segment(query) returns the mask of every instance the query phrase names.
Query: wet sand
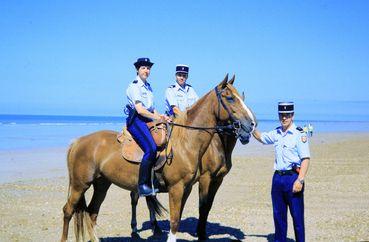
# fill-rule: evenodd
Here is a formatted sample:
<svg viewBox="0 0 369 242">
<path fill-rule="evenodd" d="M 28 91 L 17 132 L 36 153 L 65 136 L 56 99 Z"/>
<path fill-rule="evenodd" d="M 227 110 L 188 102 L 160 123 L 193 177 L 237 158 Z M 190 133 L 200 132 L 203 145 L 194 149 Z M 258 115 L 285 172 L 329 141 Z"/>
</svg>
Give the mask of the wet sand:
<svg viewBox="0 0 369 242">
<path fill-rule="evenodd" d="M 369 133 L 326 133 L 313 136 L 310 143 L 312 158 L 310 169 L 306 179 L 305 196 L 306 241 L 356 241 L 369 240 Z M 62 226 L 62 208 L 66 201 L 68 180 L 66 170 L 65 147 L 60 148 L 16 151 L 0 151 L 1 170 L 0 193 L 0 241 L 56 241 L 60 239 Z M 217 195 L 209 216 L 208 233 L 212 241 L 227 241 L 234 239 L 249 241 L 273 241 L 274 230 L 270 192 L 274 155 L 272 146 L 264 146 L 253 141 L 249 145 L 243 146 L 238 144 L 234 152 L 232 170 L 226 177 Z M 96 232 L 102 241 L 131 241 L 130 230 L 130 201 L 129 192 L 112 185 L 100 210 Z M 186 204 L 177 238 L 186 241 L 196 240 L 195 233 L 198 214 L 198 190 L 196 184 Z M 144 199 L 140 199 L 138 206 L 138 222 L 139 234 L 142 239 L 157 240 L 166 240 L 166 235 L 153 238 L 149 225 L 149 216 Z M 158 219 L 163 230 L 169 231 L 169 213 Z M 168 194 L 158 194 L 159 201 L 168 209 Z M 292 221 L 289 215 L 288 239 L 294 240 Z M 70 226 L 69 240 L 74 241 L 73 222 Z M 91 191 L 87 191 L 87 200 L 91 195 Z"/>
</svg>

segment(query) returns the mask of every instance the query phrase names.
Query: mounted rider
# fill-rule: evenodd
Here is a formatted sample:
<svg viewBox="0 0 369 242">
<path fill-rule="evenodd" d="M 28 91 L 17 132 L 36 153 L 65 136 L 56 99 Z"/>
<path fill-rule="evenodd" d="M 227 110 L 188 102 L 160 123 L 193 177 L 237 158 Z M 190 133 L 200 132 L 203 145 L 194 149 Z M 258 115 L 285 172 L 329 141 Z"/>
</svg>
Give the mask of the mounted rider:
<svg viewBox="0 0 369 242">
<path fill-rule="evenodd" d="M 172 85 L 167 88 L 165 93 L 166 101 L 166 114 L 171 116 L 174 115 L 180 111 L 184 111 L 198 100 L 199 98 L 193 87 L 187 83 L 188 76 L 189 72 L 189 67 L 186 65 L 180 64 L 176 66 L 176 72 L 175 74 L 176 82 Z"/>
<path fill-rule="evenodd" d="M 155 195 L 157 189 L 153 189 L 151 182 L 151 170 L 156 158 L 157 148 L 156 144 L 146 124 L 154 120 L 159 122 L 164 120 L 169 121 L 170 119 L 166 116 L 159 113 L 157 111 L 154 107 L 154 98 L 153 91 L 147 79 L 149 77 L 151 68 L 153 65 L 149 58 L 138 58 L 134 65 L 137 71 L 137 75 L 134 81 L 129 84 L 126 93 L 128 101 L 125 111 L 128 116 L 126 121 L 127 125 L 127 129 L 140 147 L 145 152 L 140 165 L 138 183 L 138 191 L 140 196 L 146 196 Z"/>
</svg>

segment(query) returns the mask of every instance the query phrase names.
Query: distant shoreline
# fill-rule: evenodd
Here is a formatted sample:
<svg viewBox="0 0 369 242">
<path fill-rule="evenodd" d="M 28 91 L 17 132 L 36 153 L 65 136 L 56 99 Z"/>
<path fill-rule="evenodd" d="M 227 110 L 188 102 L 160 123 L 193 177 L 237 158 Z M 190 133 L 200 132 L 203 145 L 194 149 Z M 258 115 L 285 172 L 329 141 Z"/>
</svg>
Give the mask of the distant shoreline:
<svg viewBox="0 0 369 242">
<path fill-rule="evenodd" d="M 123 112 L 121 116 L 110 115 L 106 116 L 94 115 L 49 115 L 27 114 L 0 114 L 0 124 L 8 123 L 8 122 L 20 120 L 29 121 L 34 121 L 47 120 L 56 122 L 62 120 L 67 120 L 71 122 L 83 120 L 88 121 L 94 120 L 98 121 L 113 121 L 119 123 L 124 123 L 126 116 Z M 305 118 L 303 119 L 299 118 L 295 118 L 295 122 L 364 122 L 362 123 L 369 122 L 369 116 L 363 115 L 349 115 L 344 119 L 340 119 L 336 116 L 329 118 L 325 117 L 321 118 Z M 278 121 L 277 117 L 273 114 L 262 114 L 261 117 L 270 116 L 274 118 L 258 118 L 258 122 L 271 122 Z M 318 115 L 305 115 L 304 116 L 315 117 Z M 297 114 L 295 115 L 298 117 L 300 116 Z M 325 115 L 329 116 L 330 114 Z"/>
</svg>

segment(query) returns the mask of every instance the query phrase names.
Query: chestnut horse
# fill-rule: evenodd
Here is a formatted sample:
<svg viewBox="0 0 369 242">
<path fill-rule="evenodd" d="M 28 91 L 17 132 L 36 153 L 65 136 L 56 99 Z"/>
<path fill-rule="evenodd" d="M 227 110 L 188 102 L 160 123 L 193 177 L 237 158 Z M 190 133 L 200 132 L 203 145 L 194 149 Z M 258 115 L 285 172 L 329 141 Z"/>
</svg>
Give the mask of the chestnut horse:
<svg viewBox="0 0 369 242">
<path fill-rule="evenodd" d="M 200 175 L 198 180 L 199 184 L 199 218 L 197 228 L 197 235 L 199 240 L 207 240 L 206 229 L 207 219 L 213 203 L 216 194 L 223 180 L 224 176 L 226 176 L 232 167 L 232 153 L 237 140 L 237 131 L 236 127 L 232 127 L 214 134 L 214 136 L 208 148 L 202 158 L 200 169 Z M 137 192 L 131 191 L 131 198 L 132 212 L 131 217 L 132 237 L 138 237 L 137 230 L 136 209 L 139 197 Z M 150 204 L 151 203 L 147 202 L 150 213 L 150 220 L 153 231 L 155 235 L 160 235 L 162 232 L 157 222 L 155 215 L 157 213 Z M 234 77 L 228 82 L 233 85 Z M 244 101 L 244 96 L 242 98 Z"/>
<path fill-rule="evenodd" d="M 228 81 L 228 74 L 223 81 L 194 104 L 183 117 L 176 119 L 176 123 L 188 126 L 198 127 L 205 126 L 214 128 L 202 129 L 195 129 L 173 128 L 170 142 L 173 149 L 173 161 L 164 165 L 162 173 L 169 195 L 170 223 L 170 230 L 167 241 L 176 241 L 176 234 L 178 230 L 183 208 L 195 182 L 199 179 L 201 172 L 201 160 L 211 141 L 216 131 L 216 126 L 230 121 L 240 124 L 239 138 L 242 143 L 247 144 L 255 127 L 255 120 L 251 111 L 244 103 L 238 92 Z M 96 219 L 100 201 L 104 199 L 108 185 L 113 183 L 124 189 L 137 192 L 137 186 L 139 166 L 123 159 L 120 153 L 120 145 L 116 140 L 117 133 L 112 131 L 100 131 L 77 139 L 70 147 L 67 154 L 69 177 L 69 193 L 67 201 L 63 209 L 64 215 L 63 232 L 61 241 L 67 241 L 69 223 L 74 213 L 77 226 L 75 232 L 77 240 L 84 236 L 84 229 L 86 226 L 91 240 L 98 240 L 94 232 L 94 227 Z M 92 184 L 94 188 L 94 197 L 87 208 L 84 193 Z M 100 187 L 103 194 L 99 194 Z M 197 137 L 192 139 L 187 137 Z"/>
</svg>

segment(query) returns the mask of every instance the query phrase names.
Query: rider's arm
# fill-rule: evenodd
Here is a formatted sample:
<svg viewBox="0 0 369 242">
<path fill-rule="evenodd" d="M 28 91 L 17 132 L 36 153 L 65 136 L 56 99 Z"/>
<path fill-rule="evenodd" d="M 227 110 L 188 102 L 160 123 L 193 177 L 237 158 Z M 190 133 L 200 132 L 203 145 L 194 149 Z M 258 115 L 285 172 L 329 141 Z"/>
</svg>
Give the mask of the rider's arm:
<svg viewBox="0 0 369 242">
<path fill-rule="evenodd" d="M 154 120 L 158 120 L 162 118 L 160 116 L 155 110 L 154 113 L 149 112 L 142 104 L 141 102 L 136 102 L 135 107 L 136 110 L 138 114 L 147 118 L 153 119 Z"/>
</svg>

